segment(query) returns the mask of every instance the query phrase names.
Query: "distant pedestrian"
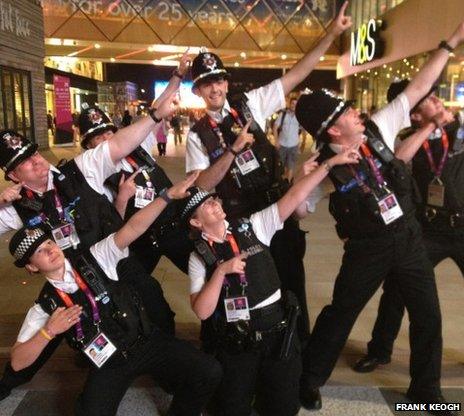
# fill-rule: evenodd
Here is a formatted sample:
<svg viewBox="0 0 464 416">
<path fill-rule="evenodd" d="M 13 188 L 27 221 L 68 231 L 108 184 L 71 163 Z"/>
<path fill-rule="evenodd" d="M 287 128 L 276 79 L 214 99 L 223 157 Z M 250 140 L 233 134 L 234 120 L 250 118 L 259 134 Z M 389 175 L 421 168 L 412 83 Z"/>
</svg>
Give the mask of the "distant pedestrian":
<svg viewBox="0 0 464 416">
<path fill-rule="evenodd" d="M 182 142 L 182 132 L 181 119 L 179 115 L 175 114 L 172 117 L 171 121 L 171 125 L 173 129 L 174 135 L 174 140 L 176 147 L 178 142 L 180 145 Z"/>
<path fill-rule="evenodd" d="M 127 109 L 126 111 L 125 109 L 124 113 L 121 124 L 122 124 L 123 127 L 129 126 L 132 122 L 132 117 Z"/>
<path fill-rule="evenodd" d="M 55 121 L 51 111 L 50 109 L 47 114 L 47 129 L 50 130 L 52 135 L 54 136 L 55 134 Z"/>
<path fill-rule="evenodd" d="M 157 131 L 156 135 L 157 145 L 159 156 L 165 156 L 166 154 L 166 148 L 168 132 L 168 126 L 166 120 L 163 119 L 163 120 Z"/>
</svg>

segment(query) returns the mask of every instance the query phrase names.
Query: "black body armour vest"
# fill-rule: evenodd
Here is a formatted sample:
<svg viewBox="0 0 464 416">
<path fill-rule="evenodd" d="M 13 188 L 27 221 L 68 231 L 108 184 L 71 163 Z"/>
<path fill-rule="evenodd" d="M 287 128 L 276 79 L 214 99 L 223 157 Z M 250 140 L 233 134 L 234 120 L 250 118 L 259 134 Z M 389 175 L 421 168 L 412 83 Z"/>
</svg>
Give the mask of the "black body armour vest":
<svg viewBox="0 0 464 416">
<path fill-rule="evenodd" d="M 104 333 L 118 349 L 119 353 L 125 353 L 137 342 L 151 333 L 152 325 L 147 317 L 145 309 L 139 295 L 130 282 L 133 269 L 130 262 L 120 261 L 117 267 L 119 281 L 114 281 L 108 278 L 99 265 L 95 258 L 87 251 L 69 261 L 86 282 L 94 294 L 95 283 L 107 291 L 110 300 L 105 304 L 99 299 L 97 303 L 101 321 L 99 325 L 100 332 Z M 84 346 L 88 345 L 99 331 L 93 321 L 92 310 L 90 303 L 82 290 L 78 289 L 75 293 L 68 294 L 74 303 L 83 307 L 81 322 L 84 338 L 81 342 L 77 340 L 75 327 L 70 328 L 64 335 L 69 345 L 76 350 L 82 350 Z M 47 314 L 51 315 L 57 307 L 66 306 L 54 287 L 47 281 L 41 291 L 36 301 Z M 90 284 L 89 269 L 94 283 Z M 114 362 L 114 356 L 108 362 Z M 120 358 L 122 354 L 114 354 Z"/>
<path fill-rule="evenodd" d="M 239 248 L 240 252 L 248 252 L 249 254 L 246 260 L 246 266 L 245 273 L 247 281 L 246 294 L 250 308 L 254 307 L 277 291 L 280 287 L 280 282 L 276 268 L 268 247 L 261 243 L 256 236 L 252 228 L 251 222 L 246 218 L 231 221 L 229 228 L 236 241 Z M 235 256 L 229 241 L 222 243 L 213 243 L 212 249 L 217 261 L 227 261 Z M 230 286 L 229 291 L 229 297 L 242 296 L 242 289 L 238 275 L 229 275 L 228 280 Z M 213 263 L 204 257 L 197 244 L 195 244 L 196 251 L 201 258 L 205 261 L 207 271 L 205 280 L 209 280 L 217 266 L 217 262 Z M 223 302 L 225 295 L 225 291 L 223 287 L 216 311 L 224 316 L 224 306 Z M 204 244 L 209 245 L 203 239 Z"/>
<path fill-rule="evenodd" d="M 163 189 L 172 187 L 172 183 L 164 171 L 146 151 L 139 145 L 130 155 L 139 167 L 146 166 L 150 180 L 157 194 Z M 175 222 L 180 216 L 180 207 L 178 201 L 172 201 L 161 213 L 146 232 L 139 238 L 141 240 L 150 236 L 165 224 Z M 105 181 L 105 185 L 117 195 L 121 175 L 125 175 L 126 178 L 133 173 L 121 171 L 112 175 Z M 128 202 L 124 220 L 126 221 L 140 209 L 134 206 L 135 197 L 132 197 Z M 136 185 L 146 187 L 146 180 L 141 172 L 135 178 Z"/>
<path fill-rule="evenodd" d="M 447 214 L 464 213 L 464 140 L 456 138 L 457 129 L 456 122 L 445 127 L 449 142 L 449 153 L 440 178 L 445 187 L 445 194 L 443 211 Z M 428 186 L 434 177 L 425 151 L 422 146 L 414 157 L 412 166 L 414 178 L 417 182 L 422 199 L 422 203 L 419 206 L 419 217 L 424 226 L 429 223 L 425 215 L 425 211 L 427 207 L 427 202 Z M 443 154 L 442 139 L 428 140 L 434 161 L 438 166 Z"/>
<path fill-rule="evenodd" d="M 372 121 L 367 121 L 366 126 L 367 143 L 375 158 L 381 163 L 380 170 L 390 191 L 394 192 L 403 211 L 403 216 L 389 225 L 385 224 L 380 214 L 379 207 L 375 198 L 371 192 L 365 193 L 357 184 L 353 174 L 347 165 L 334 166 L 330 171 L 329 176 L 336 189 L 330 196 L 329 209 L 336 222 L 337 232 L 340 238 L 358 238 L 375 234 L 379 234 L 397 226 L 398 222 L 404 222 L 414 217 L 415 207 L 418 197 L 415 183 L 404 162 L 397 159 L 385 143 L 378 128 Z M 376 184 L 375 178 L 366 161 L 362 160 L 355 168 L 367 176 L 366 182 L 369 188 L 374 188 Z M 325 161 L 336 154 L 326 144 L 321 151 L 320 162 Z"/>
<path fill-rule="evenodd" d="M 113 206 L 105 196 L 92 189 L 73 159 L 59 167 L 60 173 L 53 172 L 53 181 L 63 208 L 75 202 L 74 223 L 81 242 L 81 247 L 89 247 L 121 228 L 123 221 Z M 21 191 L 22 198 L 12 203 L 22 221 L 26 225 L 32 226 L 41 223 L 40 219 L 41 213 L 46 216 L 52 227 L 60 225 L 60 218 L 56 207 L 54 190 L 46 191 L 42 197 L 34 193 L 30 199 L 24 187 Z"/>
<path fill-rule="evenodd" d="M 256 122 L 252 122 L 248 131 L 253 134 L 255 140 L 251 148 L 261 167 L 243 176 L 234 161 L 222 181 L 216 187 L 216 191 L 223 200 L 225 212 L 229 218 L 247 217 L 253 213 L 258 211 L 277 201 L 286 191 L 286 187 L 281 178 L 282 174 L 282 166 L 276 150 L 260 127 Z M 205 115 L 191 128 L 199 137 L 207 152 L 211 166 L 227 151 L 222 147 L 219 139 L 210 124 L 208 115 Z M 235 123 L 234 117 L 229 113 L 218 126 L 222 133 L 225 144 L 229 146 L 235 142 L 237 135 L 231 130 Z M 231 101 L 231 107 L 236 110 L 242 123 L 246 125 L 247 119 L 244 114 L 249 114 L 246 95 L 242 94 L 235 100 Z"/>
</svg>

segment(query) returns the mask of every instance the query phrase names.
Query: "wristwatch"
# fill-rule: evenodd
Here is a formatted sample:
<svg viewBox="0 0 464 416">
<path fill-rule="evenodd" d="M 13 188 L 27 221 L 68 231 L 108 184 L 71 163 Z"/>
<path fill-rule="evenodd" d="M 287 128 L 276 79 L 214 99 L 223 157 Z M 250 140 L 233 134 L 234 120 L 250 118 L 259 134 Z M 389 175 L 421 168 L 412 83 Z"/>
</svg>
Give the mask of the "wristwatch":
<svg viewBox="0 0 464 416">
<path fill-rule="evenodd" d="M 157 109 L 155 108 L 150 108 L 148 111 L 148 112 L 150 116 L 155 122 L 156 123 L 160 123 L 162 120 L 162 118 L 157 118 L 155 114 L 155 113 Z"/>
<path fill-rule="evenodd" d="M 181 75 L 177 68 L 172 72 L 172 76 L 175 76 L 181 79 L 182 81 L 184 78 L 185 77 Z"/>
<path fill-rule="evenodd" d="M 446 50 L 450 53 L 452 53 L 454 50 L 454 48 L 450 46 L 447 42 L 448 41 L 443 40 L 439 43 L 438 47 Z"/>
<path fill-rule="evenodd" d="M 233 150 L 232 146 L 229 146 L 228 145 L 227 150 L 231 152 L 235 157 L 239 155 L 240 152 L 235 152 L 237 151 Z"/>
<path fill-rule="evenodd" d="M 164 200 L 168 205 L 172 200 L 168 195 L 168 188 L 164 188 L 159 192 L 158 196 Z"/>
</svg>

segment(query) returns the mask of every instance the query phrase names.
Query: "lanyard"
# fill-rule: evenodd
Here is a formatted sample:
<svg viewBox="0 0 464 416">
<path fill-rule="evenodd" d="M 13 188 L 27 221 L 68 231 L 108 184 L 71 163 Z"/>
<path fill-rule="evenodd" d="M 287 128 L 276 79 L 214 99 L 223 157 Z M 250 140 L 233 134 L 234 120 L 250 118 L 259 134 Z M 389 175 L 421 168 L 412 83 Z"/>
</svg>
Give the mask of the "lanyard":
<svg viewBox="0 0 464 416">
<path fill-rule="evenodd" d="M 77 271 L 73 269 L 74 278 L 79 287 L 84 293 L 89 301 L 91 305 L 94 325 L 98 326 L 101 321 L 99 312 L 97 304 L 94 297 L 91 292 L 89 288 L 85 282 Z M 73 306 L 74 304 L 70 296 L 62 290 L 55 288 L 58 294 L 68 308 Z M 81 341 L 84 337 L 81 321 L 76 324 L 76 330 L 77 340 Z"/>
<path fill-rule="evenodd" d="M 380 171 L 375 162 L 373 155 L 368 146 L 363 143 L 362 143 L 360 147 L 369 165 L 369 166 L 375 177 L 379 188 L 383 188 L 386 183 Z"/>
<path fill-rule="evenodd" d="M 141 172 L 144 177 L 146 184 L 147 187 L 149 188 L 153 188 L 153 184 L 152 183 L 148 173 L 146 170 L 147 169 L 141 169 Z M 125 159 L 131 166 L 134 170 L 134 172 L 140 169 L 139 165 L 136 162 L 131 156 L 127 156 Z"/>
<path fill-rule="evenodd" d="M 59 199 L 58 193 L 56 187 L 54 187 L 53 192 L 54 204 L 57 211 L 58 212 L 58 216 L 61 222 L 63 222 L 66 218 L 66 221 L 71 222 L 67 217 L 66 213 L 60 198 Z M 26 195 L 28 199 L 33 200 L 34 200 L 34 193 L 31 189 L 27 188 L 26 191 Z M 50 220 L 43 212 L 39 214 L 40 219 L 44 222 L 50 224 Z"/>
<path fill-rule="evenodd" d="M 438 168 L 433 158 L 433 156 L 430 147 L 429 141 L 427 140 L 423 143 L 423 147 L 427 155 L 428 160 L 430 167 L 436 178 L 439 178 L 441 175 L 448 155 L 449 147 L 449 141 L 446 133 L 443 129 L 441 138 L 443 150 L 443 154 L 438 166 Z"/>
<path fill-rule="evenodd" d="M 227 146 L 224 140 L 223 135 L 219 127 L 217 122 L 210 116 L 209 117 L 209 123 L 214 133 L 217 137 L 219 139 L 220 145 L 224 150 Z M 235 109 L 231 107 L 229 111 L 232 116 L 233 117 L 235 122 L 242 128 L 244 126 L 239 117 L 238 113 Z"/>
<path fill-rule="evenodd" d="M 226 238 L 231 247 L 235 257 L 236 257 L 240 255 L 240 251 L 237 243 L 234 236 L 231 234 L 227 234 Z M 240 286 L 241 284 L 243 291 L 245 288 L 248 284 L 246 277 L 244 273 L 240 274 L 239 273 Z M 224 279 L 223 286 L 225 286 L 227 292 L 230 285 L 228 280 L 226 276 Z M 210 246 L 213 251 L 217 255 L 216 251 L 214 249 L 213 242 L 212 240 L 208 240 L 208 242 Z"/>
</svg>

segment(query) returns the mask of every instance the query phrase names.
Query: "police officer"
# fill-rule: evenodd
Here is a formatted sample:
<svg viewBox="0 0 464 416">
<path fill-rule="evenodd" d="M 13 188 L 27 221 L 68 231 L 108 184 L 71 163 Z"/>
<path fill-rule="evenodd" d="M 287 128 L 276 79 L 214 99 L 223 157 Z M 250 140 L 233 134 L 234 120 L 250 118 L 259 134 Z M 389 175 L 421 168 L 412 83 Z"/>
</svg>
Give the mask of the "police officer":
<svg viewBox="0 0 464 416">
<path fill-rule="evenodd" d="M 13 369 L 19 370 L 30 365 L 56 335 L 63 334 L 70 346 L 86 355 L 93 365 L 76 406 L 76 415 L 115 415 L 119 404 L 127 389 L 135 378 L 143 374 L 148 374 L 163 385 L 169 386 L 174 395 L 169 414 L 176 415 L 198 415 L 220 381 L 221 371 L 219 364 L 212 358 L 157 328 L 152 328 L 139 293 L 128 282 L 134 279 L 130 275 L 138 272 L 137 268 L 120 267 L 121 259 L 128 257 L 128 245 L 141 235 L 172 199 L 186 197 L 185 191 L 193 182 L 193 177 L 159 193 L 156 199 L 135 215 L 121 229 L 76 255 L 67 258 L 49 234 L 40 228 L 23 227 L 13 237 L 10 243 L 10 250 L 18 267 L 25 267 L 31 273 L 42 273 L 47 280 L 34 306 L 29 310 L 11 354 Z"/>
<path fill-rule="evenodd" d="M 406 156 L 406 160 L 412 159 L 412 173 L 418 185 L 422 200 L 418 206 L 418 217 L 423 229 L 424 241 L 428 256 L 434 267 L 444 259 L 451 258 L 464 274 L 464 128 L 458 115 L 454 118 L 443 106 L 442 102 L 434 93 L 434 88 L 412 109 L 410 115 L 414 133 L 410 131 L 403 143 L 414 141 L 416 145 Z M 399 331 L 404 313 L 404 303 L 398 290 L 394 284 L 384 285 L 384 292 L 380 301 L 378 315 L 372 334 L 372 338 L 368 345 L 368 353 L 355 364 L 354 370 L 358 372 L 371 372 L 379 365 L 390 362 L 394 342 Z M 390 86 L 387 99 L 392 100 L 406 88 L 410 81 L 404 80 Z M 401 145 L 397 152 L 402 152 Z"/>
<path fill-rule="evenodd" d="M 297 301 L 283 305 L 278 274 L 269 249 L 270 242 L 275 232 L 283 227 L 283 223 L 308 194 L 328 173 L 323 167 L 319 167 L 296 183 L 286 194 L 275 203 L 253 214 L 248 218 L 233 219 L 229 223 L 217 197 L 196 187 L 189 190 L 191 195 L 185 201 L 182 217 L 193 228 L 192 234 L 195 239 L 195 251 L 189 258 L 189 276 L 191 280 L 191 301 L 192 309 L 200 319 L 209 321 L 214 333 L 210 342 L 214 342 L 216 355 L 223 367 L 224 375 L 217 397 L 216 414 L 223 416 L 247 416 L 251 414 L 253 400 L 255 395 L 255 406 L 260 414 L 272 416 L 294 416 L 299 410 L 299 380 L 301 373 L 301 361 L 298 336 L 295 330 Z M 331 160 L 332 164 L 355 163 L 358 156 L 356 152 L 350 150 L 334 156 Z M 285 308 L 290 310 L 290 316 L 286 316 Z"/>
<path fill-rule="evenodd" d="M 446 63 L 451 49 L 464 40 L 464 22 L 456 30 L 447 42 L 441 43 L 439 48 L 402 93 L 388 105 L 372 116 L 371 120 L 364 125 L 357 111 L 350 107 L 350 103 L 336 97 L 323 89 L 300 97 L 296 110 L 299 123 L 323 145 L 320 160 L 329 171 L 335 190 L 330 197 L 330 210 L 336 221 L 338 235 L 346 241 L 342 265 L 335 284 L 332 303 L 323 309 L 316 321 L 309 344 L 304 352 L 304 359 L 301 398 L 303 406 L 310 409 L 321 408 L 321 400 L 318 388 L 329 378 L 357 316 L 384 280 L 395 279 L 410 316 L 411 364 L 411 381 L 407 394 L 415 402 L 444 402 L 440 387 L 440 375 L 442 347 L 440 310 L 432 266 L 426 256 L 419 225 L 416 220 L 412 178 L 404 162 L 394 157 L 393 146 L 398 131 L 409 125 L 409 111 L 428 91 Z M 327 160 L 342 148 L 357 144 L 363 157 L 358 168 L 348 165 L 334 168 Z"/>
<path fill-rule="evenodd" d="M 58 168 L 53 167 L 37 152 L 38 146 L 11 129 L 0 132 L 0 167 L 4 170 L 6 179 L 13 181 L 22 186 L 15 186 L 5 193 L 0 210 L 0 234 L 24 225 L 31 226 L 42 224 L 49 228 L 55 240 L 62 249 L 70 251 L 79 246 L 88 247 L 122 226 L 122 220 L 112 205 L 103 195 L 105 179 L 117 171 L 116 163 L 134 149 L 147 135 L 157 121 L 171 113 L 174 97 L 170 97 L 160 104 L 159 108 L 151 113 L 152 117 L 147 117 L 116 134 L 113 140 L 79 156 Z M 59 342 L 52 342 L 32 367 L 14 373 L 8 363 L 0 385 L 0 400 L 8 396 L 12 388 L 29 381 L 57 346 Z M 143 292 L 148 296 L 150 292 L 157 296 L 161 288 L 152 278 L 151 283 L 141 282 L 148 285 Z"/>
<path fill-rule="evenodd" d="M 265 120 L 278 109 L 285 107 L 285 96 L 308 76 L 335 38 L 351 25 L 351 19 L 344 15 L 347 5 L 346 1 L 326 35 L 312 51 L 307 54 L 281 78 L 276 80 L 265 86 L 240 95 L 229 102 L 226 98 L 229 74 L 218 56 L 212 53 L 202 52 L 194 60 L 192 66 L 193 92 L 205 100 L 207 114 L 193 126 L 187 137 L 186 164 L 186 172 L 201 171 L 197 186 L 207 190 L 215 188 L 224 203 L 224 209 L 231 218 L 247 216 L 278 200 L 287 189 L 281 178 L 281 167 L 277 153 L 264 132 Z M 283 288 L 291 290 L 296 294 L 302 307 L 302 312 L 299 324 L 299 335 L 304 341 L 309 335 L 309 323 L 306 299 L 303 259 L 305 248 L 305 236 L 294 219 L 288 219 L 283 230 L 276 233 L 271 245 L 271 251 L 277 267 Z"/>
</svg>

